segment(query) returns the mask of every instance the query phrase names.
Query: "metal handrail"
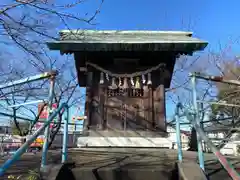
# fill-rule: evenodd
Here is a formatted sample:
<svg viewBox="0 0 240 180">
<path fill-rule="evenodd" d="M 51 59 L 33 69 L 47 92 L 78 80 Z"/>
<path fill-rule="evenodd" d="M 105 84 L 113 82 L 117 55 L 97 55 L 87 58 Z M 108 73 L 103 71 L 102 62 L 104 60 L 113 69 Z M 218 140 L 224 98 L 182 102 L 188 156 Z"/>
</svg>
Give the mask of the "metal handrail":
<svg viewBox="0 0 240 180">
<path fill-rule="evenodd" d="M 68 106 L 66 103 L 62 103 L 59 108 L 53 111 L 53 113 L 49 116 L 47 120 L 43 125 L 43 126 L 36 131 L 19 149 L 15 152 L 13 156 L 4 163 L 0 168 L 0 176 L 3 176 L 6 170 L 10 168 L 13 164 L 14 163 L 25 153 L 28 148 L 36 139 L 50 124 L 52 120 L 56 117 L 61 110 L 64 110 L 68 108 Z M 63 147 L 63 158 L 66 159 L 66 147 Z M 66 142 L 63 143 L 67 144 Z M 67 134 L 67 131 L 66 132 Z"/>
<path fill-rule="evenodd" d="M 186 110 L 181 103 L 178 103 L 176 109 L 176 117 L 175 115 L 176 125 L 178 126 L 177 130 L 178 130 L 176 134 L 177 134 L 178 145 L 179 144 L 181 144 L 180 139 L 180 135 L 179 128 L 180 130 L 179 115 L 179 111 L 182 110 L 183 110 L 186 117 L 191 123 L 196 130 L 200 138 L 200 143 L 203 139 L 208 146 L 212 151 L 217 158 L 218 160 L 231 177 L 235 180 L 236 179 L 240 179 L 240 176 L 233 166 L 221 153 L 215 146 L 212 142 L 205 134 L 205 133 L 197 122 L 195 118 L 194 119 L 194 115 Z M 178 157 L 179 161 L 182 161 L 182 149 L 180 148 L 178 148 Z M 199 139 L 198 140 L 199 142 Z M 180 146 L 181 148 L 181 145 Z"/>
</svg>

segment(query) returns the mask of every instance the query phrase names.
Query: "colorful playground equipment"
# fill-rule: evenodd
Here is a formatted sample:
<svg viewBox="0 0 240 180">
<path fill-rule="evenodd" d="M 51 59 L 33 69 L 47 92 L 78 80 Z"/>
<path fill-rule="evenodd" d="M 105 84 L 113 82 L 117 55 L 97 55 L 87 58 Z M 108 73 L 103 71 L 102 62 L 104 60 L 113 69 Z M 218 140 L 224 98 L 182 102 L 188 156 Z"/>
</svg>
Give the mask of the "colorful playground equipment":
<svg viewBox="0 0 240 180">
<path fill-rule="evenodd" d="M 69 117 L 68 109 L 68 105 L 64 103 L 62 104 L 55 110 L 51 113 L 52 103 L 53 99 L 54 83 L 57 73 L 58 72 L 54 71 L 52 72 L 48 72 L 38 75 L 19 80 L 15 81 L 2 85 L 0 85 L 0 89 L 8 88 L 14 86 L 23 84 L 27 83 L 44 79 L 50 79 L 50 88 L 49 93 L 48 108 L 49 114 L 47 119 L 41 127 L 16 151 L 13 156 L 9 159 L 1 166 L 0 171 L 0 176 L 2 176 L 6 170 L 26 152 L 26 151 L 34 142 L 44 130 L 44 135 L 45 137 L 49 137 L 49 126 L 50 124 L 53 120 L 59 113 L 60 112 L 66 111 L 66 116 L 64 124 L 64 136 L 63 140 L 62 157 L 62 162 L 65 162 L 67 158 L 67 145 L 68 123 L 68 115 Z M 48 140 L 48 138 L 45 138 L 43 146 L 42 155 L 41 168 L 45 169 L 44 168 L 47 163 Z M 35 120 L 37 121 L 32 123 L 37 123 L 38 119 Z"/>
</svg>

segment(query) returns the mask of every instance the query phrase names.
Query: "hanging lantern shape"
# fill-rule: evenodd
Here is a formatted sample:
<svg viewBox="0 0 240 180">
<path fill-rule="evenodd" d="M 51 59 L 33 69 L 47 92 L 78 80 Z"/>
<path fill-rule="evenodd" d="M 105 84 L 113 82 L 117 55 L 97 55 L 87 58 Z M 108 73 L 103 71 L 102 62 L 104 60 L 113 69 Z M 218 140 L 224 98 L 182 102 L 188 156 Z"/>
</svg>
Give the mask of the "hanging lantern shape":
<svg viewBox="0 0 240 180">
<path fill-rule="evenodd" d="M 106 76 L 106 80 L 109 81 L 109 77 L 107 73 Z"/>
<path fill-rule="evenodd" d="M 120 76 L 118 79 L 118 87 L 120 88 L 122 85 L 122 81 Z"/>
<path fill-rule="evenodd" d="M 142 83 L 145 84 L 146 82 L 145 75 L 143 73 L 142 78 Z"/>
<path fill-rule="evenodd" d="M 122 95 L 120 96 L 124 95 L 124 91 L 122 78 L 120 76 L 119 79 L 118 85 L 119 91 L 118 90 L 119 94 L 120 95 Z"/>
<path fill-rule="evenodd" d="M 102 71 L 100 74 L 100 82 L 98 83 L 103 84 L 104 84 L 104 73 Z"/>
<path fill-rule="evenodd" d="M 152 73 L 148 73 L 148 80 L 147 85 L 152 85 L 151 74 Z"/>
<path fill-rule="evenodd" d="M 128 85 L 128 79 L 126 77 L 124 78 L 123 87 L 124 89 L 128 89 L 129 88 Z"/>
<path fill-rule="evenodd" d="M 133 88 L 134 86 L 134 80 L 132 76 L 130 81 L 132 86 Z"/>
<path fill-rule="evenodd" d="M 118 86 L 117 86 L 115 77 L 112 77 L 112 83 L 109 87 L 109 89 L 112 89 L 113 90 L 118 88 Z"/>
<path fill-rule="evenodd" d="M 135 89 L 141 89 L 140 80 L 140 78 L 138 77 L 136 78 L 135 87 L 134 85 Z"/>
</svg>

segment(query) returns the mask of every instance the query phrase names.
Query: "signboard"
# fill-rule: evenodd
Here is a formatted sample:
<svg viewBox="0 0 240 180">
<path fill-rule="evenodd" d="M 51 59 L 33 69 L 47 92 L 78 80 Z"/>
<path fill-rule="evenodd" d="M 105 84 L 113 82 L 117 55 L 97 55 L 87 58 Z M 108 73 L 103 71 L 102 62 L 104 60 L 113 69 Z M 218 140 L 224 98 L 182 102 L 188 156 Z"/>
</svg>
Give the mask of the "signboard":
<svg viewBox="0 0 240 180">
<path fill-rule="evenodd" d="M 40 113 L 39 118 L 39 119 L 44 120 L 46 120 L 48 117 L 48 105 L 45 105 L 44 107 L 44 103 L 39 103 L 38 106 L 38 113 Z M 42 122 L 37 122 L 34 127 L 35 130 L 37 130 L 41 127 L 42 127 L 44 123 Z M 57 109 L 57 104 L 55 103 L 53 104 L 52 105 L 52 110 Z M 49 127 L 51 128 L 49 129 L 53 128 L 54 123 L 51 123 Z M 43 106 L 43 110 L 41 112 L 41 110 Z"/>
<path fill-rule="evenodd" d="M 48 105 L 45 105 L 44 107 L 44 103 L 40 103 L 39 105 L 38 103 L 38 113 L 40 113 L 40 114 L 39 118 L 42 119 L 47 119 L 48 117 Z M 57 109 L 57 104 L 55 103 L 53 104 L 52 105 L 52 110 Z M 43 110 L 41 112 L 41 110 L 43 106 Z"/>
</svg>

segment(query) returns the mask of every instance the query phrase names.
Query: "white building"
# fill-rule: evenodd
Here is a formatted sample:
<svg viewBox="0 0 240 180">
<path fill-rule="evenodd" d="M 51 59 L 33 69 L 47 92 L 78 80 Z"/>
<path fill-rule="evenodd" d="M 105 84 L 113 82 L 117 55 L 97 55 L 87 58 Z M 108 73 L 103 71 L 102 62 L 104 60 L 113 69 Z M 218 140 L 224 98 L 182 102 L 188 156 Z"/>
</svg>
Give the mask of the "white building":
<svg viewBox="0 0 240 180">
<path fill-rule="evenodd" d="M 172 142 L 174 150 L 175 149 L 177 149 L 176 130 L 176 129 L 170 126 L 167 127 L 167 131 L 169 134 L 168 139 Z M 189 148 L 188 144 L 190 135 L 190 132 L 181 130 L 181 135 L 180 133 L 181 138 L 182 148 L 183 150 L 187 150 Z"/>
<path fill-rule="evenodd" d="M 231 128 L 229 124 L 215 124 L 204 129 L 208 137 L 216 146 L 220 144 L 224 139 L 226 135 Z M 228 140 L 225 144 L 220 150 L 221 153 L 225 155 L 235 155 L 235 156 L 239 154 L 238 151 L 238 147 L 240 144 L 240 142 L 239 133 L 232 133 Z"/>
</svg>

